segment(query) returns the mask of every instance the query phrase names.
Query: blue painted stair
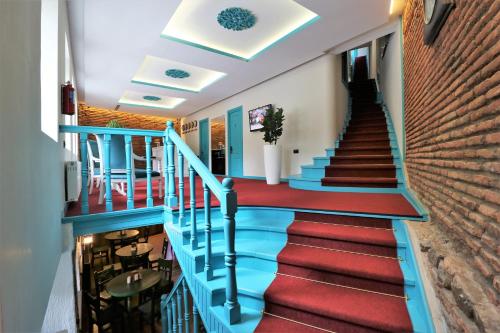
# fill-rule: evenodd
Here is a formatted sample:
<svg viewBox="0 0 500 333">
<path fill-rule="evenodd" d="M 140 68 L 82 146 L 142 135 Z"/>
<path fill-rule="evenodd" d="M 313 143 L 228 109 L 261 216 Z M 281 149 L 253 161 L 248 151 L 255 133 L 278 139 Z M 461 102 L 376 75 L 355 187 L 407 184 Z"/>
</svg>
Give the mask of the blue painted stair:
<svg viewBox="0 0 500 333">
<path fill-rule="evenodd" d="M 261 320 L 265 306 L 265 291 L 275 279 L 278 268 L 277 257 L 288 241 L 287 229 L 296 219 L 294 210 L 253 207 L 240 207 L 236 217 L 236 243 L 237 263 L 236 270 L 238 301 L 241 306 L 241 321 L 232 325 L 228 323 L 224 307 L 226 284 L 226 269 L 224 263 L 224 235 L 223 220 L 219 209 L 212 209 L 212 256 L 213 278 L 208 281 L 204 270 L 205 258 L 205 236 L 204 213 L 201 209 L 197 211 L 197 226 L 198 248 L 193 251 L 190 244 L 191 230 L 190 223 L 182 227 L 178 224 L 176 212 L 166 215 L 165 229 L 172 244 L 187 283 L 207 332 L 253 332 Z M 398 220 L 392 220 L 397 247 L 397 253 L 404 276 L 404 292 L 408 299 L 407 306 L 415 332 L 433 332 L 422 286 L 405 224 Z"/>
</svg>

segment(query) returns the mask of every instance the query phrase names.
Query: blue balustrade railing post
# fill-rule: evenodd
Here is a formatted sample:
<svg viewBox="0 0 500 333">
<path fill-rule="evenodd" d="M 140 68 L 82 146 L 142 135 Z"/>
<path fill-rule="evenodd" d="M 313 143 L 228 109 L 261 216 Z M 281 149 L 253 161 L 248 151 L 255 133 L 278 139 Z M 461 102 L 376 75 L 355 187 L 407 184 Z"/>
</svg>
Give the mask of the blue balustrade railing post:
<svg viewBox="0 0 500 333">
<path fill-rule="evenodd" d="M 232 324 L 239 322 L 241 318 L 241 312 L 237 297 L 236 264 L 235 239 L 235 215 L 237 211 L 237 196 L 235 191 L 233 190 L 234 182 L 231 178 L 225 178 L 222 182 L 224 194 L 220 201 L 221 207 L 221 212 L 223 217 L 224 225 L 225 253 L 226 279 L 226 300 L 224 304 L 227 319 L 231 325 Z"/>
<path fill-rule="evenodd" d="M 173 298 L 171 299 L 172 313 L 172 332 L 175 333 L 177 332 L 177 307 L 175 298 Z M 181 333 L 180 331 L 179 333 Z"/>
<path fill-rule="evenodd" d="M 191 235 L 190 240 L 192 251 L 198 248 L 197 232 L 196 211 L 196 188 L 195 171 L 191 164 L 189 167 L 190 197 L 191 229 Z"/>
<path fill-rule="evenodd" d="M 190 327 L 189 323 L 190 319 L 189 302 L 188 295 L 188 290 L 185 279 L 183 279 L 182 284 L 183 291 L 184 311 L 185 331 L 185 333 L 190 333 Z"/>
<path fill-rule="evenodd" d="M 163 155 L 162 162 L 164 181 L 165 185 L 164 190 L 165 188 L 164 199 L 164 204 L 167 208 L 168 204 L 168 190 L 169 186 L 168 177 L 168 156 L 167 143 L 168 141 L 167 136 L 167 132 L 164 133 L 166 133 L 164 137 L 163 138 Z"/>
<path fill-rule="evenodd" d="M 127 209 L 134 209 L 134 188 L 135 186 L 132 173 L 132 139 L 131 135 L 125 135 L 124 138 L 125 143 L 126 161 L 126 166 L 127 188 Z"/>
<path fill-rule="evenodd" d="M 147 197 L 146 204 L 147 202 L 147 207 L 153 207 L 154 203 L 153 204 L 152 189 L 152 170 L 151 151 L 151 147 L 152 137 L 150 136 L 146 136 L 145 138 L 146 160 L 146 166 L 147 188 Z"/>
<path fill-rule="evenodd" d="M 168 295 L 164 294 L 161 296 L 160 307 L 160 311 L 162 327 L 162 333 L 168 333 L 168 325 L 167 308 L 167 304 L 166 300 L 167 296 Z"/>
<path fill-rule="evenodd" d="M 184 157 L 181 151 L 179 149 L 178 151 L 178 184 L 179 182 L 178 204 L 179 208 L 178 219 L 180 226 L 182 227 L 186 225 L 185 213 L 184 190 Z"/>
<path fill-rule="evenodd" d="M 106 200 L 105 198 L 106 210 L 107 212 L 111 212 L 113 210 L 112 197 L 111 170 L 110 159 L 110 152 L 111 134 L 104 134 L 104 160 L 105 182 L 105 186 Z"/>
<path fill-rule="evenodd" d="M 209 188 L 207 184 L 203 181 L 204 204 L 205 222 L 205 263 L 204 270 L 207 281 L 212 280 L 213 276 L 212 259 L 212 253 L 211 230 L 211 193 Z"/>
<path fill-rule="evenodd" d="M 172 121 L 167 121 L 167 147 L 168 169 L 168 207 L 172 208 L 177 205 L 177 201 L 175 185 L 175 172 L 174 149 L 174 144 L 169 135 L 171 132 L 175 132 Z"/>
<path fill-rule="evenodd" d="M 178 331 L 179 333 L 183 333 L 183 328 L 182 330 L 183 324 L 182 305 L 182 300 L 181 291 L 179 287 L 176 292 L 176 297 L 178 313 Z"/>
<path fill-rule="evenodd" d="M 193 302 L 193 333 L 198 333 L 199 331 L 199 315 L 198 310 L 194 301 Z"/>
<path fill-rule="evenodd" d="M 169 302 L 167 302 L 167 333 L 172 333 L 172 314 L 171 303 Z"/>
<path fill-rule="evenodd" d="M 88 176 L 87 144 L 88 134 L 86 133 L 80 133 L 80 143 L 81 165 L 81 178 L 82 182 L 81 193 L 81 214 L 89 214 L 88 193 L 88 186 L 87 188 Z"/>
</svg>

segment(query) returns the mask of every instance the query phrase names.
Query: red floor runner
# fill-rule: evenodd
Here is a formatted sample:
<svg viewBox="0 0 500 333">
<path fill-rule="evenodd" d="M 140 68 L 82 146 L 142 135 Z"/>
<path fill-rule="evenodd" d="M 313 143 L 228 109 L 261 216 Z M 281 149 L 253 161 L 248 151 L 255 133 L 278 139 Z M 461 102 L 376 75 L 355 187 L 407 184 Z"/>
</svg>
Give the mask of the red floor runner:
<svg viewBox="0 0 500 333">
<path fill-rule="evenodd" d="M 256 206 L 318 210 L 352 213 L 358 213 L 412 217 L 421 217 L 415 209 L 402 194 L 351 193 L 311 191 L 292 189 L 285 183 L 271 186 L 262 180 L 235 178 L 235 184 L 234 188 L 238 195 L 238 205 L 243 206 Z M 145 183 L 137 183 L 135 194 L 135 208 L 146 207 L 146 188 Z M 105 212 L 105 204 L 98 205 L 98 189 L 89 197 L 90 214 Z M 125 210 L 127 198 L 113 191 L 113 210 Z M 203 203 L 203 195 L 200 178 L 196 177 L 197 206 L 201 207 Z M 75 216 L 81 214 L 81 203 L 77 202 L 70 205 L 66 216 Z M 163 200 L 158 198 L 157 184 L 154 184 L 153 196 L 155 205 L 163 205 Z M 187 207 L 189 204 L 189 185 L 186 178 L 185 185 L 185 200 Z M 213 205 L 219 204 L 213 197 Z"/>
</svg>

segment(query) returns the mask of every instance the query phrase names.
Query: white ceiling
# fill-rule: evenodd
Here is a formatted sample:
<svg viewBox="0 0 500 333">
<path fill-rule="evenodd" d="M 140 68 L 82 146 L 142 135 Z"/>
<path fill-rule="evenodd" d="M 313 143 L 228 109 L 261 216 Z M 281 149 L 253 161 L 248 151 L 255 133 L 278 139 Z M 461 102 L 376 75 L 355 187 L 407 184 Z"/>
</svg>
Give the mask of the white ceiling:
<svg viewBox="0 0 500 333">
<path fill-rule="evenodd" d="M 121 105 L 120 111 L 168 116 L 185 116 L 235 94 L 319 56 L 329 49 L 358 35 L 375 28 L 389 21 L 389 12 L 390 0 L 296 0 L 297 3 L 318 14 L 321 18 L 313 24 L 266 50 L 251 61 L 247 62 L 159 37 L 182 0 L 68 0 L 71 41 L 75 64 L 75 71 L 80 98 L 90 105 L 113 109 L 126 91 L 147 95 L 181 98 L 187 99 L 173 109 L 168 110 Z M 132 78 L 137 72 L 147 55 L 225 73 L 226 75 L 198 93 L 187 92 L 133 83 Z M 233 0 L 234 6 L 240 6 L 243 0 Z"/>
</svg>

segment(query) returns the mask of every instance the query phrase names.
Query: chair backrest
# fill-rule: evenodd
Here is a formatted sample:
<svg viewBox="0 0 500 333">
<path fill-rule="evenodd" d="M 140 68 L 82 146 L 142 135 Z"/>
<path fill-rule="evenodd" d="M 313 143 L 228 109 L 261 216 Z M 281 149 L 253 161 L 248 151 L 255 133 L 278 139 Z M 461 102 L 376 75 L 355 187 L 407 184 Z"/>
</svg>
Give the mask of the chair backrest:
<svg viewBox="0 0 500 333">
<path fill-rule="evenodd" d="M 100 271 L 95 271 L 94 274 L 94 278 L 96 293 L 96 297 L 100 299 L 100 294 L 104 289 L 105 284 L 115 277 L 115 272 L 112 266 L 111 267 L 104 269 Z"/>
<path fill-rule="evenodd" d="M 87 141 L 88 145 L 88 153 L 95 158 L 99 158 L 100 157 L 98 145 L 96 140 L 89 140 Z"/>
<path fill-rule="evenodd" d="M 158 271 L 163 272 L 164 276 L 164 279 L 170 283 L 172 280 L 172 276 L 173 260 L 169 260 L 161 258 L 159 259 L 158 260 Z"/>
<path fill-rule="evenodd" d="M 167 238 L 165 238 L 163 239 L 162 254 L 162 258 L 165 259 L 167 254 L 169 242 Z"/>
<path fill-rule="evenodd" d="M 148 265 L 148 261 L 149 253 L 144 253 L 144 254 L 128 257 L 120 257 L 120 261 L 122 265 L 123 270 L 126 271 L 134 270 L 140 268 L 146 268 Z"/>
<path fill-rule="evenodd" d="M 112 135 L 110 145 L 110 164 L 111 172 L 117 172 L 124 173 L 126 169 L 126 157 L 124 136 L 120 135 Z M 99 154 L 99 156 L 104 156 L 104 135 L 99 134 L 94 136 L 96 136 Z M 132 157 L 131 165 L 134 170 L 134 160 Z M 101 163 L 102 166 L 105 163 Z"/>
</svg>

